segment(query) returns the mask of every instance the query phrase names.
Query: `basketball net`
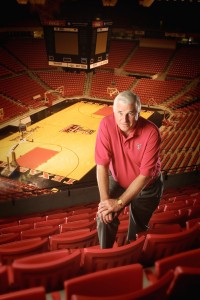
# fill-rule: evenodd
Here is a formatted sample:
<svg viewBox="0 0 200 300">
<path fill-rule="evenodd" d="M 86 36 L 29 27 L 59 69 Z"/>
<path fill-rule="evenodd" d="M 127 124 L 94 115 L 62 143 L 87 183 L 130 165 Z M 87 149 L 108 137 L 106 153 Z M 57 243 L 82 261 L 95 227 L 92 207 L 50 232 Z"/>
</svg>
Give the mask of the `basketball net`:
<svg viewBox="0 0 200 300">
<path fill-rule="evenodd" d="M 64 86 L 61 86 L 59 87 L 54 90 L 49 90 L 44 93 L 44 94 L 45 103 L 49 103 L 47 104 L 51 105 L 53 101 L 58 99 L 59 97 L 60 99 L 60 96 L 64 97 Z"/>
<path fill-rule="evenodd" d="M 111 97 L 116 95 L 120 93 L 119 92 L 117 88 L 115 87 L 107 87 L 107 92 L 110 96 Z"/>
</svg>

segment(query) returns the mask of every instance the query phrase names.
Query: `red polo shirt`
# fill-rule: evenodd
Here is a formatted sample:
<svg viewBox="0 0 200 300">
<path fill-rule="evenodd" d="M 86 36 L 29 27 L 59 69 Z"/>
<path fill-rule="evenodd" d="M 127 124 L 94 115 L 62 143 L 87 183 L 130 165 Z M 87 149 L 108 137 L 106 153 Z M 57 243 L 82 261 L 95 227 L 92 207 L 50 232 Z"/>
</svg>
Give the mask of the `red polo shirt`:
<svg viewBox="0 0 200 300">
<path fill-rule="evenodd" d="M 95 162 L 99 165 L 109 165 L 109 168 L 114 178 L 122 187 L 127 188 L 134 179 L 140 174 L 152 177 L 152 182 L 157 177 L 160 172 L 161 168 L 159 153 L 161 140 L 159 129 L 154 123 L 141 117 L 140 116 L 137 122 L 134 131 L 126 138 L 122 133 L 115 121 L 114 114 L 104 117 L 101 121 L 98 130 L 95 148 Z"/>
</svg>

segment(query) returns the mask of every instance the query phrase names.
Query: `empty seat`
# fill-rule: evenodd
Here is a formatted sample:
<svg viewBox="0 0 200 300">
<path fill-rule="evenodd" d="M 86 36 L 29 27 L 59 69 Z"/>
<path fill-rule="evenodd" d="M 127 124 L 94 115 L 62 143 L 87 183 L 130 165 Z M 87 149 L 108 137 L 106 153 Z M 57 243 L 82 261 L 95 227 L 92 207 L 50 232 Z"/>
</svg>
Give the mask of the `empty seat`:
<svg viewBox="0 0 200 300">
<path fill-rule="evenodd" d="M 96 227 L 96 220 L 91 220 L 87 219 L 89 220 L 83 220 L 75 221 L 67 223 L 61 225 L 61 229 L 60 230 L 61 232 L 65 232 L 84 228 L 89 228 L 90 230 L 94 230 Z"/>
<path fill-rule="evenodd" d="M 9 244 L 0 245 L 0 259 L 3 264 L 10 264 L 12 263 L 14 259 L 23 257 L 34 254 L 48 251 L 49 244 L 48 242 L 48 238 L 43 238 L 45 239 L 39 238 L 34 238 L 32 239 L 23 240 L 7 243 Z"/>
<path fill-rule="evenodd" d="M 145 240 L 144 245 L 142 251 L 142 256 L 141 260 L 144 265 L 146 266 L 153 265 L 156 260 L 178 253 L 192 249 L 194 247 L 197 237 L 199 233 L 199 229 L 198 226 L 195 226 L 190 229 L 179 232 L 167 234 L 147 234 Z"/>
<path fill-rule="evenodd" d="M 196 298 L 199 299 L 200 293 L 199 294 L 200 278 L 200 267 L 193 267 L 177 266 L 174 271 L 174 276 L 170 285 L 167 292 L 169 299 L 192 299 Z"/>
<path fill-rule="evenodd" d="M 21 238 L 20 233 L 14 232 L 15 233 L 10 232 L 9 233 L 1 234 L 0 237 L 0 244 L 3 244 L 8 243 L 14 241 L 20 240 Z"/>
<path fill-rule="evenodd" d="M 18 291 L 14 291 L 0 295 L 0 300 L 46 300 L 46 296 L 45 289 L 43 286 L 39 286 L 34 288 L 23 289 Z"/>
<path fill-rule="evenodd" d="M 71 300 L 72 294 L 78 294 L 88 296 L 97 296 L 101 297 L 110 296 L 124 295 L 125 293 L 129 293 L 142 288 L 143 286 L 143 268 L 141 264 L 132 264 L 130 265 L 122 266 L 114 268 L 104 270 L 76 277 L 65 281 L 64 286 L 66 297 L 66 299 Z"/>
<path fill-rule="evenodd" d="M 98 238 L 97 231 L 96 229 L 91 231 L 90 232 L 89 228 L 87 232 L 78 232 L 80 233 L 75 232 L 69 235 L 69 233 L 67 232 L 62 233 L 50 236 L 49 240 L 50 246 L 50 250 L 67 249 L 85 248 L 91 246 L 97 245 L 98 243 Z"/>
<path fill-rule="evenodd" d="M 5 266 L 1 264 L 0 265 L 0 294 L 2 294 L 8 292 L 9 292 L 10 285 L 9 280 L 8 274 L 8 270 L 7 266 Z"/>
<path fill-rule="evenodd" d="M 149 223 L 150 228 L 152 228 L 156 225 L 154 224 L 162 224 L 177 223 L 181 226 L 184 227 L 185 225 L 186 219 L 187 221 L 188 214 L 187 210 L 185 211 L 180 211 L 180 214 L 178 211 L 170 210 L 172 211 L 167 211 L 154 214 L 152 216 L 149 222 Z"/>
<path fill-rule="evenodd" d="M 147 268 L 146 267 L 145 272 L 149 281 L 153 282 L 160 278 L 167 272 L 172 269 L 174 269 L 178 266 L 195 267 L 200 268 L 200 248 L 198 249 L 194 249 L 175 254 L 172 255 L 161 259 L 157 260 L 154 265 L 154 268 Z"/>
<path fill-rule="evenodd" d="M 16 289 L 23 289 L 33 287 L 40 285 L 44 286 L 47 292 L 55 290 L 63 289 L 63 282 L 66 280 L 75 276 L 79 273 L 80 267 L 81 251 L 77 250 L 70 254 L 66 249 L 62 250 L 54 251 L 38 254 L 15 260 L 12 265 L 13 274 L 14 278 L 14 284 Z"/>
<path fill-rule="evenodd" d="M 24 231 L 21 232 L 21 239 L 28 239 L 38 237 L 45 238 L 50 236 L 50 235 L 59 233 L 60 229 L 58 225 L 56 226 L 47 226 L 39 227 L 32 229 L 31 229 Z"/>
<path fill-rule="evenodd" d="M 118 247 L 115 247 L 107 249 L 102 249 L 98 246 L 96 247 L 92 247 L 84 248 L 83 251 L 83 264 L 82 268 L 84 273 L 96 272 L 97 271 L 115 267 L 129 264 L 138 263 L 139 261 L 144 242 L 145 238 L 144 236 L 143 236 L 134 241 L 129 244 Z"/>
<path fill-rule="evenodd" d="M 141 232 L 136 235 L 139 236 L 149 234 L 165 234 L 179 232 L 183 230 L 183 228 L 178 224 L 176 223 L 162 224 L 157 223 L 159 224 L 155 224 L 153 228 L 151 228 L 147 231 Z"/>
<path fill-rule="evenodd" d="M 163 300 L 168 299 L 168 295 L 167 292 L 170 284 L 173 279 L 174 275 L 173 271 L 171 270 L 166 273 L 162 278 L 153 284 L 150 284 L 149 286 L 142 288 L 139 289 L 129 293 L 124 293 L 123 295 L 107 296 L 102 297 L 98 296 L 79 295 L 75 294 L 72 295 L 71 300 L 102 300 L 100 299 L 109 300 L 159 300 Z"/>
</svg>

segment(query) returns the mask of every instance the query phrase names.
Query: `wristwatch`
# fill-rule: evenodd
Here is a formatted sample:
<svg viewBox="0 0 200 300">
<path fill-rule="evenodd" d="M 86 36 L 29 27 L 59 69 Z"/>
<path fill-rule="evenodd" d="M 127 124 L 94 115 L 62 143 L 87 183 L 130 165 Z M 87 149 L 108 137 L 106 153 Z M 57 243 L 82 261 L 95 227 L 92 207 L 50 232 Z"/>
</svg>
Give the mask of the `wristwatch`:
<svg viewBox="0 0 200 300">
<path fill-rule="evenodd" d="M 121 199 L 117 199 L 118 206 L 119 204 L 122 208 L 123 207 L 123 203 Z"/>
</svg>

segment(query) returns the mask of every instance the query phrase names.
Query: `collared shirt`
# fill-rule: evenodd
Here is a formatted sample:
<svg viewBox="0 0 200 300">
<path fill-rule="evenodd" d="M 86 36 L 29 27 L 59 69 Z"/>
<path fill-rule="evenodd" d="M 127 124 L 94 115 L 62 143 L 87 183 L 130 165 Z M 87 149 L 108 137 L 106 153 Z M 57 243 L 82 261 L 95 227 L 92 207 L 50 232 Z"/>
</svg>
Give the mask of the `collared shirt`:
<svg viewBox="0 0 200 300">
<path fill-rule="evenodd" d="M 134 179 L 140 174 L 151 177 L 152 181 L 159 175 L 161 168 L 159 153 L 161 140 L 159 129 L 154 123 L 141 117 L 140 116 L 134 129 L 128 137 L 125 137 L 115 122 L 114 114 L 104 117 L 100 122 L 97 135 L 95 149 L 95 163 L 101 165 L 108 165 L 113 177 L 122 187 L 127 188 Z"/>
</svg>

